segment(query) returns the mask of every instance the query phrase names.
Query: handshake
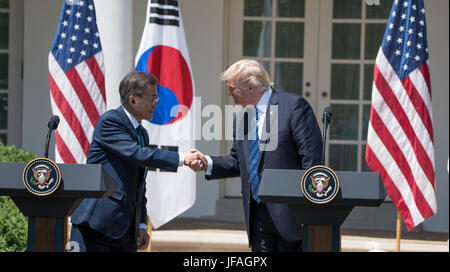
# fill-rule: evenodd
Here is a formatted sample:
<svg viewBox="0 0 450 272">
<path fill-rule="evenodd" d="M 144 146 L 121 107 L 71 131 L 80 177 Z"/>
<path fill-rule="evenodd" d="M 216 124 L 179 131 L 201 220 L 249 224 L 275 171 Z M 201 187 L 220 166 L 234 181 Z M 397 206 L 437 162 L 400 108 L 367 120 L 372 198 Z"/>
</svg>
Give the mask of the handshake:
<svg viewBox="0 0 450 272">
<path fill-rule="evenodd" d="M 184 165 L 190 167 L 193 171 L 197 172 L 206 171 L 208 166 L 208 162 L 205 155 L 203 154 L 199 151 L 195 149 L 192 149 L 188 152 L 183 153 L 184 157 Z"/>
</svg>

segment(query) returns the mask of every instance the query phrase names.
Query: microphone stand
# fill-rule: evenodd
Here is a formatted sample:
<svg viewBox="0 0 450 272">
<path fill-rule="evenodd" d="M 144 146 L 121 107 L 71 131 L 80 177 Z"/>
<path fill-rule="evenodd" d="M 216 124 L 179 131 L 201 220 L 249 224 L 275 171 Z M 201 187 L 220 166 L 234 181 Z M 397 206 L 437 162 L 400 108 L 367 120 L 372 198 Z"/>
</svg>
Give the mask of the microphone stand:
<svg viewBox="0 0 450 272">
<path fill-rule="evenodd" d="M 47 158 L 48 158 L 48 154 L 49 144 L 51 136 L 52 131 L 57 129 L 58 125 L 59 125 L 60 119 L 58 116 L 54 115 L 55 116 L 52 116 L 48 124 L 49 129 L 47 134 L 46 141 L 44 157 Z"/>
<path fill-rule="evenodd" d="M 50 128 L 47 134 L 46 140 L 45 151 L 44 157 L 47 158 L 48 158 L 48 154 L 49 144 L 51 136 L 52 129 Z"/>
<path fill-rule="evenodd" d="M 327 108 L 324 109 L 322 120 L 323 124 L 323 140 L 322 159 L 322 165 L 326 166 L 325 165 L 325 158 L 326 140 L 326 136 L 328 124 L 330 123 L 331 119 L 331 109 L 327 107 Z"/>
</svg>

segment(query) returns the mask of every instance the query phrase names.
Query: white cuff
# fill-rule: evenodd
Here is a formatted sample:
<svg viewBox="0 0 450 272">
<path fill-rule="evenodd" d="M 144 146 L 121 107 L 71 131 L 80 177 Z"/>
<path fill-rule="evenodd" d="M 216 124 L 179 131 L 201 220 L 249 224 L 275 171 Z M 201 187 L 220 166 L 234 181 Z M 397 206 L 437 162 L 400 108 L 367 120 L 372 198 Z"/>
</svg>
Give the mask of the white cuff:
<svg viewBox="0 0 450 272">
<path fill-rule="evenodd" d="M 207 169 L 205 175 L 211 175 L 211 173 L 213 166 L 213 162 L 210 156 L 206 155 L 204 156 L 206 157 L 208 164 Z"/>
<path fill-rule="evenodd" d="M 179 162 L 178 166 L 183 166 L 184 164 L 184 156 L 183 152 L 178 152 L 179 154 Z"/>
</svg>

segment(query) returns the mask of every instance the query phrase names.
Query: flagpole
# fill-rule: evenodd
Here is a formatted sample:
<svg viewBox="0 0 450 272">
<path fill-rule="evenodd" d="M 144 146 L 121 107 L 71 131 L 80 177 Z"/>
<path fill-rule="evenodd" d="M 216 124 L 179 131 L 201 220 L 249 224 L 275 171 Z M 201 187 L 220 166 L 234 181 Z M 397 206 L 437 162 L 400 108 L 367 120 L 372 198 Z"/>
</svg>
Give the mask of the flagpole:
<svg viewBox="0 0 450 272">
<path fill-rule="evenodd" d="M 396 229 L 396 252 L 400 252 L 400 248 L 401 230 L 401 216 L 399 211 L 397 211 Z"/>
</svg>

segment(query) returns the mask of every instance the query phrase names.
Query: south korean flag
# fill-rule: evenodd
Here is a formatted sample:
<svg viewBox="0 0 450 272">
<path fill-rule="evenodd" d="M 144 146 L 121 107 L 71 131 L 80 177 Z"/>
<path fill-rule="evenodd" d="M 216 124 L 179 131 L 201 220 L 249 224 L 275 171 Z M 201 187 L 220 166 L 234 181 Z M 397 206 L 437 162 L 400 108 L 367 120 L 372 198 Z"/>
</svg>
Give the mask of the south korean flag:
<svg viewBox="0 0 450 272">
<path fill-rule="evenodd" d="M 145 26 L 140 45 L 135 61 L 137 70 L 153 74 L 159 79 L 157 88 L 159 100 L 152 120 L 143 121 L 143 126 L 147 129 L 150 136 L 150 147 L 182 152 L 186 152 L 195 147 L 194 106 L 193 100 L 194 96 L 194 84 L 178 0 L 149 0 L 147 5 Z M 152 169 L 148 172 L 146 189 L 148 215 L 154 228 L 160 227 L 191 207 L 195 201 L 195 194 L 196 174 L 187 167 L 179 167 L 176 173 L 165 172 L 159 169 Z"/>
</svg>

